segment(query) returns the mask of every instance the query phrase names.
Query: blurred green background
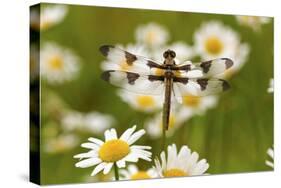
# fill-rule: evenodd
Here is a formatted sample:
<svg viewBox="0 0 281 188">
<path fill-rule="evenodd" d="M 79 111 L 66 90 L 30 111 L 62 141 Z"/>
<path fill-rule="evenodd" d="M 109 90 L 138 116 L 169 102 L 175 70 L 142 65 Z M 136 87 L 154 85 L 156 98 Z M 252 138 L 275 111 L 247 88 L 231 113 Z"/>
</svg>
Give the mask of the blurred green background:
<svg viewBox="0 0 281 188">
<path fill-rule="evenodd" d="M 100 79 L 101 70 L 100 65 L 104 58 L 98 50 L 102 44 L 126 44 L 135 42 L 134 32 L 138 25 L 155 22 L 166 27 L 171 37 L 170 41 L 180 40 L 192 45 L 194 32 L 199 28 L 202 23 L 211 20 L 218 20 L 233 28 L 240 36 L 242 41 L 248 43 L 251 49 L 248 59 L 243 68 L 229 81 L 232 87 L 230 91 L 222 94 L 216 107 L 210 110 L 204 116 L 195 116 L 177 131 L 172 137 L 168 139 L 168 143 L 176 143 L 178 147 L 185 144 L 200 154 L 200 158 L 206 158 L 210 166 L 207 172 L 211 174 L 218 174 L 272 170 L 263 163 L 267 160 L 266 150 L 273 145 L 273 95 L 266 92 L 269 83 L 269 79 L 273 77 L 273 22 L 263 26 L 261 32 L 254 32 L 249 28 L 240 26 L 233 15 L 207 14 L 148 10 L 113 8 L 107 8 L 87 6 L 68 6 L 68 13 L 62 23 L 41 33 L 41 43 L 52 41 L 73 50 L 81 58 L 81 69 L 78 76 L 75 80 L 58 85 L 52 85 L 43 80 L 41 82 L 42 109 L 41 114 L 41 126 L 42 130 L 54 127 L 60 130 L 60 126 L 57 115 L 60 108 L 67 108 L 82 112 L 97 111 L 112 115 L 117 120 L 115 126 L 119 134 L 136 123 L 139 129 L 143 126 L 144 120 L 151 115 L 133 110 L 116 95 L 116 89 Z M 91 134 L 76 132 L 80 139 L 79 143 L 75 148 L 62 152 L 50 154 L 41 149 L 41 171 L 43 184 L 53 184 L 83 182 L 91 179 L 90 175 L 93 168 L 79 169 L 74 166 L 77 161 L 73 156 L 84 151 L 79 145 L 87 140 Z M 151 145 L 153 149 L 153 156 L 159 154 L 161 146 L 161 140 L 152 140 L 145 135 L 137 144 Z M 138 165 L 144 168 L 152 167 L 150 163 L 141 161 Z M 53 114 L 45 111 L 45 103 L 54 108 Z M 58 98 L 54 105 L 48 100 L 50 95 L 54 95 Z M 49 137 L 42 134 L 41 141 L 43 145 Z M 95 135 L 95 136 L 103 139 L 103 135 Z"/>
</svg>

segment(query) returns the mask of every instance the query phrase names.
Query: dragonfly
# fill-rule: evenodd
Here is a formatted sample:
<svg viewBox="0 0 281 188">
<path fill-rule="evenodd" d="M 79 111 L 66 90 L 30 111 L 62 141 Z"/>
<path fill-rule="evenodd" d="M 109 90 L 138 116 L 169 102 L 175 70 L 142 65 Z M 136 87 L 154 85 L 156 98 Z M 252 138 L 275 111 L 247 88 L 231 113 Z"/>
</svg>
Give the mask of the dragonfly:
<svg viewBox="0 0 281 188">
<path fill-rule="evenodd" d="M 111 70 L 106 70 L 101 74 L 101 78 L 111 84 L 135 93 L 149 95 L 164 95 L 162 118 L 163 126 L 165 130 L 168 130 L 169 124 L 172 96 L 180 103 L 183 96 L 189 96 L 202 97 L 208 95 L 213 95 L 228 90 L 230 87 L 229 83 L 225 80 L 214 77 L 217 75 L 221 74 L 233 66 L 233 61 L 229 58 L 221 58 L 195 63 L 188 61 L 181 63 L 176 63 L 176 55 L 175 51 L 168 49 L 163 53 L 164 61 L 156 61 L 143 56 L 134 54 L 113 45 L 102 45 L 99 49 L 102 54 L 108 59 L 108 63 L 112 64 L 114 68 Z M 119 69 L 120 61 L 126 69 Z"/>
</svg>

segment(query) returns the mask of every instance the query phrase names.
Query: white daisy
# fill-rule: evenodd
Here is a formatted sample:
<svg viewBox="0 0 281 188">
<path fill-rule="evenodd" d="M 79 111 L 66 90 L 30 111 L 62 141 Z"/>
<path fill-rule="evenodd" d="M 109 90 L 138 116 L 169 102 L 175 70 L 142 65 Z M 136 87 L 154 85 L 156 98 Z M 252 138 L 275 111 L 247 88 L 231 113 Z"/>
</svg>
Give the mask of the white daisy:
<svg viewBox="0 0 281 188">
<path fill-rule="evenodd" d="M 73 52 L 68 49 L 66 49 L 54 43 L 45 43 L 41 49 L 40 56 L 40 61 L 41 69 L 40 69 L 42 77 L 48 81 L 48 82 L 53 84 L 58 83 L 62 83 L 62 82 L 74 79 L 77 74 L 79 70 L 79 59 Z"/>
<path fill-rule="evenodd" d="M 236 16 L 235 15 L 236 19 L 240 25 L 246 26 L 251 28 L 255 31 L 260 31 L 262 25 L 265 24 L 269 23 L 271 20 L 271 18 L 270 17 L 254 16 Z"/>
<path fill-rule="evenodd" d="M 181 41 L 177 41 L 179 42 L 176 42 L 168 46 L 166 50 L 169 49 L 170 49 L 176 52 L 176 59 L 178 59 L 180 63 L 184 62 L 184 61 L 192 59 L 194 56 L 194 52 L 193 47 L 192 47 Z"/>
<path fill-rule="evenodd" d="M 273 168 L 274 168 L 274 150 L 271 148 L 270 147 L 267 151 L 268 156 L 272 159 L 269 161 L 270 160 L 266 160 L 265 164 L 270 167 Z"/>
<path fill-rule="evenodd" d="M 135 165 L 132 164 L 127 167 L 129 168 L 125 170 L 125 169 L 120 170 L 121 179 L 124 180 L 135 180 L 148 179 L 157 178 L 158 176 L 158 175 L 154 168 L 151 168 L 147 170 L 139 170 L 139 168 Z"/>
<path fill-rule="evenodd" d="M 145 65 L 141 66 L 141 64 L 137 64 L 128 65 L 127 60 L 125 56 L 125 54 L 120 54 L 120 51 L 115 51 L 113 50 L 112 52 L 108 54 L 108 57 L 106 61 L 102 62 L 101 66 L 102 70 L 112 70 L 129 71 L 133 71 L 131 72 L 137 71 L 139 72 L 143 70 L 144 70 L 146 74 L 148 70 L 149 72 L 149 68 Z M 127 51 L 136 55 L 147 57 L 149 57 L 150 56 L 148 52 L 144 46 L 142 45 L 137 45 L 129 44 L 126 46 L 124 46 L 117 44 L 116 47 Z"/>
<path fill-rule="evenodd" d="M 162 26 L 156 23 L 150 22 L 152 23 L 150 23 L 144 25 L 140 25 L 136 30 L 135 36 L 138 43 L 145 45 L 151 48 L 154 48 L 159 47 L 163 45 L 167 42 L 169 38 L 169 34 L 166 29 Z"/>
<path fill-rule="evenodd" d="M 90 149 L 90 151 L 86 153 L 82 153 L 74 156 L 74 158 L 82 159 L 87 158 L 84 160 L 80 161 L 75 165 L 76 167 L 85 168 L 93 166 L 96 166 L 91 175 L 93 176 L 103 170 L 103 174 L 108 174 L 115 163 L 118 168 L 123 168 L 126 166 L 126 162 L 132 162 L 136 163 L 140 158 L 147 161 L 151 161 L 151 152 L 145 150 L 150 150 L 151 148 L 150 146 L 146 146 L 132 145 L 134 143 L 142 136 L 146 133 L 143 129 L 138 131 L 134 133 L 136 126 L 132 126 L 134 127 L 128 129 L 122 134 L 120 138 L 117 137 L 116 129 L 109 129 L 105 131 L 105 142 L 96 138 L 91 138 L 87 139 L 91 142 L 84 143 L 80 146 Z"/>
<path fill-rule="evenodd" d="M 50 137 L 43 142 L 44 146 L 44 151 L 48 153 L 59 153 L 64 152 L 73 148 L 76 147 L 79 141 L 78 137 L 72 134 L 64 134 L 56 137 Z"/>
<path fill-rule="evenodd" d="M 177 149 L 175 144 L 168 146 L 167 157 L 167 159 L 164 151 L 162 151 L 160 155 L 161 161 L 157 159 L 155 159 L 155 168 L 157 172 L 160 177 L 170 177 L 191 176 L 195 176 L 204 174 L 209 167 L 209 165 L 205 159 L 198 161 L 199 157 L 198 153 L 196 152 L 191 152 L 191 150 L 186 146 L 182 146 L 179 152 L 180 153 L 177 153 Z"/>
<path fill-rule="evenodd" d="M 194 37 L 195 47 L 194 47 L 197 54 L 201 56 L 202 60 L 206 60 L 224 57 L 230 58 L 234 61 L 234 65 L 228 70 L 226 72 L 223 76 L 229 76 L 233 73 L 239 70 L 246 61 L 250 50 L 248 44 L 243 44 L 240 42 L 240 38 L 238 34 L 233 30 L 229 27 L 225 26 L 223 23 L 216 21 L 209 21 L 211 22 L 203 23 L 202 26 L 195 33 Z"/>
<path fill-rule="evenodd" d="M 268 93 L 273 93 L 274 91 L 274 80 L 272 77 L 269 82 L 269 86 L 267 90 Z"/>
<path fill-rule="evenodd" d="M 162 96 L 150 95 L 137 94 L 135 93 L 129 92 L 125 90 L 120 90 L 119 89 L 118 94 L 124 102 L 128 103 L 133 109 L 144 112 L 153 112 L 157 111 L 161 109 L 163 104 Z"/>
<path fill-rule="evenodd" d="M 30 23 L 32 28 L 40 30 L 45 30 L 61 22 L 64 18 L 68 11 L 68 10 L 67 6 L 63 5 L 53 5 L 51 6 L 47 6 L 43 8 L 42 7 L 40 11 L 40 15 L 39 16 L 39 11 L 35 9 L 32 9 L 30 13 Z"/>
<path fill-rule="evenodd" d="M 161 137 L 162 135 L 162 127 L 163 129 L 162 120 L 162 113 L 158 113 L 151 119 L 147 120 L 144 124 L 145 130 L 146 128 L 147 133 L 152 139 L 156 139 Z M 177 112 L 176 113 L 173 109 L 170 114 L 169 124 L 169 128 L 168 131 L 166 131 L 168 137 L 173 135 L 174 132 L 186 121 L 191 118 L 193 114 L 192 113 L 187 111 L 188 112 L 183 113 Z"/>
<path fill-rule="evenodd" d="M 112 116 L 98 112 L 81 113 L 81 112 L 74 111 L 70 111 L 70 112 L 65 113 L 62 118 L 62 125 L 64 129 L 65 130 L 69 131 L 78 130 L 84 130 L 89 131 L 95 134 L 99 134 L 103 132 L 110 127 L 111 127 L 114 122 L 114 118 Z"/>
<path fill-rule="evenodd" d="M 211 95 L 209 96 L 200 97 L 196 96 L 183 96 L 182 99 L 182 104 L 179 105 L 179 110 L 178 115 L 185 114 L 199 115 L 203 115 L 206 111 L 207 110 L 213 108 L 217 105 L 218 101 L 218 97 L 213 95 Z"/>
</svg>

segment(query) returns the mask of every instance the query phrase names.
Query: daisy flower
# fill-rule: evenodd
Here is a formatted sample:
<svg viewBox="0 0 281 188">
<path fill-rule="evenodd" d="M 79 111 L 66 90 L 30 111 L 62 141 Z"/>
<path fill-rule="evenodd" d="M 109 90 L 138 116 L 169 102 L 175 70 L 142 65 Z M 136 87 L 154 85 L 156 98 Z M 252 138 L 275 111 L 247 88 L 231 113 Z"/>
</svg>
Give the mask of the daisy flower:
<svg viewBox="0 0 281 188">
<path fill-rule="evenodd" d="M 95 134 L 99 134 L 103 132 L 110 127 L 114 123 L 114 119 L 112 116 L 98 112 L 94 112 L 84 113 L 74 111 L 70 111 L 70 112 L 65 113 L 62 118 L 62 123 L 64 130 L 70 131 L 75 130 L 86 130 L 91 132 Z"/>
<path fill-rule="evenodd" d="M 144 70 L 146 74 L 148 70 L 149 72 L 149 69 L 146 65 L 142 66 L 139 64 L 128 65 L 127 60 L 124 53 L 120 54 L 120 51 L 115 51 L 113 50 L 112 52 L 108 54 L 107 60 L 102 62 L 101 65 L 101 69 L 104 70 L 112 70 L 129 71 L 133 72 L 135 71 L 139 72 L 143 70 Z M 124 46 L 117 44 L 116 47 L 126 51 L 132 53 L 136 55 L 144 56 L 145 57 L 149 57 L 149 54 L 145 47 L 142 45 L 136 45 L 130 44 L 126 46 Z"/>
<path fill-rule="evenodd" d="M 153 118 L 146 121 L 144 125 L 145 129 L 146 129 L 147 133 L 152 139 L 156 139 L 161 137 L 162 135 L 162 128 L 163 130 L 162 121 L 162 113 L 157 113 Z M 170 114 L 169 124 L 169 128 L 166 132 L 168 137 L 173 135 L 174 132 L 186 121 L 191 118 L 193 114 L 192 113 L 187 111 L 188 112 L 183 113 L 177 112 L 176 113 L 173 109 Z"/>
<path fill-rule="evenodd" d="M 269 86 L 267 90 L 268 93 L 273 93 L 274 91 L 274 80 L 272 77 L 269 82 Z"/>
<path fill-rule="evenodd" d="M 181 41 L 177 41 L 179 42 L 172 43 L 171 45 L 167 46 L 166 50 L 169 49 L 170 49 L 176 52 L 176 59 L 178 59 L 180 63 L 184 62 L 184 61 L 192 59 L 194 56 L 194 51 L 192 47 Z"/>
<path fill-rule="evenodd" d="M 238 21 L 239 24 L 245 26 L 249 27 L 255 31 L 260 31 L 262 25 L 265 24 L 269 23 L 271 20 L 272 19 L 268 17 L 256 16 L 242 16 L 238 15 L 240 16 L 235 16 L 237 21 Z"/>
<path fill-rule="evenodd" d="M 74 79 L 77 74 L 79 70 L 79 59 L 73 52 L 58 45 L 54 43 L 45 43 L 41 49 L 40 56 L 40 61 L 41 69 L 40 69 L 42 77 L 46 80 L 51 84 L 60 83 Z"/>
<path fill-rule="evenodd" d="M 164 151 L 162 151 L 160 155 L 161 161 L 157 159 L 155 159 L 155 168 L 157 172 L 160 177 L 172 177 L 191 176 L 195 176 L 204 174 L 209 167 L 209 165 L 205 159 L 198 161 L 199 157 L 198 153 L 196 152 L 191 152 L 191 150 L 186 146 L 182 146 L 179 152 L 180 153 L 177 153 L 177 149 L 175 144 L 168 146 L 167 157 L 167 159 Z"/>
<path fill-rule="evenodd" d="M 128 129 L 122 134 L 120 138 L 117 137 L 116 130 L 112 128 L 105 131 L 105 141 L 100 140 L 96 138 L 88 138 L 89 142 L 80 145 L 85 148 L 90 149 L 90 151 L 86 153 L 82 153 L 74 156 L 74 158 L 85 159 L 75 164 L 76 167 L 85 168 L 93 166 L 96 166 L 91 175 L 93 176 L 103 170 L 103 174 L 108 174 L 113 166 L 114 164 L 116 168 L 123 168 L 126 166 L 126 162 L 132 162 L 136 163 L 140 158 L 147 161 L 151 161 L 151 152 L 147 151 L 151 149 L 151 147 L 147 146 L 133 145 L 139 138 L 145 134 L 145 132 L 143 129 L 135 132 L 137 126 L 132 126 L 134 127 Z"/>
<path fill-rule="evenodd" d="M 274 168 L 274 150 L 271 148 L 270 147 L 267 151 L 268 156 L 272 159 L 270 160 L 272 161 L 266 160 L 265 164 L 270 167 L 273 168 Z"/>
<path fill-rule="evenodd" d="M 158 176 L 158 175 L 154 168 L 151 168 L 147 170 L 139 170 L 139 168 L 135 165 L 132 164 L 127 167 L 129 168 L 125 170 L 125 169 L 120 170 L 121 179 L 124 180 L 135 180 L 148 179 L 157 178 Z"/>
<path fill-rule="evenodd" d="M 119 89 L 118 94 L 124 102 L 128 103 L 133 109 L 144 112 L 154 112 L 159 110 L 162 108 L 163 102 L 161 101 L 163 101 L 161 96 L 149 95 L 138 94 L 126 91 L 127 90 L 120 90 Z"/>
<path fill-rule="evenodd" d="M 195 96 L 183 96 L 182 99 L 182 103 L 179 107 L 180 109 L 178 113 L 178 115 L 183 114 L 190 114 L 199 115 L 203 115 L 208 109 L 213 108 L 217 105 L 218 101 L 218 97 L 213 95 L 208 96 L 201 97 Z"/>
<path fill-rule="evenodd" d="M 223 76 L 229 76 L 240 69 L 246 61 L 250 50 L 248 44 L 242 43 L 240 42 L 240 38 L 238 34 L 233 30 L 229 27 L 226 26 L 220 22 L 216 21 L 211 21 L 203 24 L 194 34 L 195 50 L 196 53 L 201 56 L 202 60 L 206 60 L 224 57 L 230 58 L 234 61 L 234 65 L 228 70 L 226 72 Z"/>
<path fill-rule="evenodd" d="M 52 137 L 44 140 L 46 141 L 43 142 L 44 146 L 44 148 L 45 152 L 50 153 L 59 153 L 64 152 L 73 148 L 76 147 L 79 141 L 78 137 L 72 134 L 64 134 L 56 137 Z"/>
<path fill-rule="evenodd" d="M 169 34 L 166 29 L 162 26 L 156 23 L 150 22 L 152 23 L 149 23 L 144 25 L 140 25 L 136 30 L 135 36 L 138 44 L 139 43 L 147 46 L 150 48 L 154 48 L 159 47 L 163 45 L 167 42 L 169 38 Z"/>
<path fill-rule="evenodd" d="M 44 30 L 48 29 L 57 24 L 61 22 L 64 18 L 68 11 L 67 6 L 63 5 L 51 5 L 53 6 L 49 6 L 42 8 L 41 7 L 40 14 L 38 10 L 34 9 L 31 10 L 30 15 L 30 19 L 31 27 L 38 30 Z"/>
</svg>

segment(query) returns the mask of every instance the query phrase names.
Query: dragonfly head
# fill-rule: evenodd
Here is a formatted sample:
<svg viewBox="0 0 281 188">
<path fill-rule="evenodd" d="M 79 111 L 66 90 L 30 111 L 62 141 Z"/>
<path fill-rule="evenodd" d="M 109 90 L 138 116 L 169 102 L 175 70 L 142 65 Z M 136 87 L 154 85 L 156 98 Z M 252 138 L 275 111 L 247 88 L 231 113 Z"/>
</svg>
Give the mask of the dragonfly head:
<svg viewBox="0 0 281 188">
<path fill-rule="evenodd" d="M 164 63 L 167 64 L 174 64 L 173 58 L 174 59 L 176 57 L 176 53 L 172 50 L 169 50 L 169 49 L 163 53 L 163 56 L 165 59 Z"/>
</svg>

